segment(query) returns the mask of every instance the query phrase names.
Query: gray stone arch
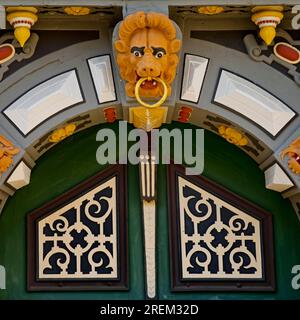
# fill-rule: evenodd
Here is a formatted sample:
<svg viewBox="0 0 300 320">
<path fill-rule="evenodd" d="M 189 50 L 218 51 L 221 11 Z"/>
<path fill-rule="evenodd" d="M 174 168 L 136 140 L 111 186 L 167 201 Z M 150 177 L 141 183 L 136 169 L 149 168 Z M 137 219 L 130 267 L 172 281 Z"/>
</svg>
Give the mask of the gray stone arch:
<svg viewBox="0 0 300 320">
<path fill-rule="evenodd" d="M 289 171 L 286 160 L 281 160 L 280 153 L 300 134 L 299 111 L 299 87 L 294 81 L 267 64 L 251 60 L 247 54 L 209 41 L 193 39 L 185 35 L 183 41 L 183 48 L 178 74 L 173 86 L 173 94 L 166 102 L 168 109 L 167 122 L 178 121 L 182 106 L 189 106 L 192 111 L 188 121 L 198 126 L 218 133 L 218 126 L 223 124 L 244 131 L 250 142 L 249 147 L 242 149 L 256 161 L 262 170 L 266 171 L 266 185 L 272 189 L 281 192 L 283 196 L 291 199 L 298 212 L 300 207 L 300 177 Z M 70 123 L 75 123 L 77 132 L 96 124 L 110 121 L 104 111 L 108 108 L 113 108 L 117 119 L 128 120 L 128 109 L 137 103 L 125 97 L 123 83 L 120 77 L 113 58 L 111 41 L 107 38 L 79 43 L 49 54 L 28 64 L 2 81 L 0 91 L 0 134 L 10 141 L 19 151 L 13 158 L 13 164 L 0 177 L 0 209 L 2 209 L 8 196 L 12 196 L 17 189 L 29 183 L 30 171 L 38 158 L 55 144 L 48 141 L 54 130 Z M 254 102 L 261 96 L 260 106 L 265 112 L 262 116 L 254 113 L 259 119 L 237 107 L 236 101 L 251 107 L 251 103 L 258 110 Z M 264 117 L 272 114 L 272 108 L 285 118 L 286 122 L 264 121 Z"/>
</svg>

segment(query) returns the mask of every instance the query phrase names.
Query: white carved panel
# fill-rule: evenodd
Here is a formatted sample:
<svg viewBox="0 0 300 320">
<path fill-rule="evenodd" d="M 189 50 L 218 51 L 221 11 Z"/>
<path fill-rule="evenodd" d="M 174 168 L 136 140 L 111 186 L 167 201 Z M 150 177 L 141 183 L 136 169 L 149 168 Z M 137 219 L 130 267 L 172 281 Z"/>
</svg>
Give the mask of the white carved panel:
<svg viewBox="0 0 300 320">
<path fill-rule="evenodd" d="M 155 253 L 156 243 L 156 204 L 155 200 L 147 201 L 143 200 L 143 215 L 145 242 L 146 271 L 147 287 L 147 294 L 149 298 L 155 298 L 156 294 L 156 257 Z"/>
<path fill-rule="evenodd" d="M 196 103 L 198 102 L 200 94 L 203 84 L 208 64 L 208 59 L 203 57 L 194 55 L 186 54 L 185 59 L 183 82 L 182 83 L 181 100 L 184 100 Z"/>
<path fill-rule="evenodd" d="M 215 96 L 214 101 L 223 105 L 243 115 L 254 122 L 261 127 L 269 132 L 271 135 L 276 136 L 285 125 L 295 116 L 295 112 L 278 99 L 263 89 L 251 82 L 241 77 L 227 71 L 223 70 L 220 78 Z"/>
<path fill-rule="evenodd" d="M 10 176 L 7 181 L 7 183 L 16 189 L 19 189 L 29 184 L 30 182 L 31 173 L 31 169 L 22 161 L 21 161 Z"/>
<path fill-rule="evenodd" d="M 195 279 L 262 279 L 263 275 L 261 240 L 261 230 L 260 221 L 203 189 L 184 179 L 178 175 L 179 214 L 182 280 Z"/>
<path fill-rule="evenodd" d="M 273 190 L 278 192 L 282 192 L 294 186 L 293 182 L 290 179 L 287 175 L 278 164 L 275 163 L 274 165 L 269 168 L 265 171 L 265 184 L 267 189 Z"/>
<path fill-rule="evenodd" d="M 92 76 L 93 81 L 94 85 L 97 95 L 99 103 L 104 103 L 114 101 L 116 100 L 116 96 L 114 83 L 111 64 L 109 55 L 103 55 L 105 56 L 100 56 L 89 59 L 88 62 Z"/>
<path fill-rule="evenodd" d="M 26 135 L 44 121 L 50 117 L 63 110 L 78 103 L 83 102 L 83 98 L 80 87 L 75 70 L 72 70 L 56 76 L 44 82 L 33 88 L 15 101 L 9 107 L 5 109 L 4 113 L 24 135 Z"/>
<path fill-rule="evenodd" d="M 117 279 L 119 275 L 118 268 L 117 220 L 116 205 L 116 177 L 114 177 L 51 214 L 38 222 L 38 264 L 39 268 L 38 273 L 40 279 Z"/>
</svg>

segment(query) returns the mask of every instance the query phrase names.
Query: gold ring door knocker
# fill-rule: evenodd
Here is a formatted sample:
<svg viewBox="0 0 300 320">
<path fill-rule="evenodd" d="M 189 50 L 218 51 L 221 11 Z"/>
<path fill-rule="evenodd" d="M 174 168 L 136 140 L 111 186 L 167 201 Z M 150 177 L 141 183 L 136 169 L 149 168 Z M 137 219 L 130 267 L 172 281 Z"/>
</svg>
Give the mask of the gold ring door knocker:
<svg viewBox="0 0 300 320">
<path fill-rule="evenodd" d="M 165 101 L 167 97 L 168 91 L 167 85 L 166 84 L 162 79 L 158 78 L 140 78 L 137 82 L 135 88 L 135 95 L 138 102 L 143 106 L 147 108 L 153 108 L 160 107 Z M 164 89 L 164 93 L 161 99 L 157 102 L 151 105 L 141 100 L 139 93 L 139 89 L 143 82 L 147 80 L 152 80 L 152 79 L 162 84 Z"/>
</svg>

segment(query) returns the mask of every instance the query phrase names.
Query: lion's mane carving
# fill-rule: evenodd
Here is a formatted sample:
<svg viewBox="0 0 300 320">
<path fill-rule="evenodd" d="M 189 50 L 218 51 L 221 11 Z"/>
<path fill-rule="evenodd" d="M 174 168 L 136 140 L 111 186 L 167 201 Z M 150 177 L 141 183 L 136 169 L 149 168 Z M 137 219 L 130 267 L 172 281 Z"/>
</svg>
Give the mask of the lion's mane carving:
<svg viewBox="0 0 300 320">
<path fill-rule="evenodd" d="M 126 81 L 126 94 L 133 98 L 135 85 L 138 80 L 145 77 L 149 79 L 143 83 L 140 89 L 140 95 L 146 97 L 156 97 L 163 95 L 163 89 L 161 84 L 149 78 L 160 77 L 167 84 L 169 96 L 171 92 L 171 84 L 174 79 L 176 74 L 176 70 L 179 60 L 177 53 L 179 52 L 181 45 L 181 41 L 176 38 L 176 29 L 172 21 L 164 14 L 151 12 L 147 13 L 143 12 L 137 12 L 126 17 L 121 23 L 119 29 L 119 39 L 115 42 L 115 46 L 117 53 L 116 57 L 120 72 L 121 77 Z"/>
</svg>

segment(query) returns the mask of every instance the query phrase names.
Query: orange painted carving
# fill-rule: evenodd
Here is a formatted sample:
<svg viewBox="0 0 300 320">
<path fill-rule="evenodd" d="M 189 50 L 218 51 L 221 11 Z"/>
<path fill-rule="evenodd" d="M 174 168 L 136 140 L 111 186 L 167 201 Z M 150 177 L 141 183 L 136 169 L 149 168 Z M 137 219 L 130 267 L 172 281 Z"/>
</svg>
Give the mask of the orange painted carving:
<svg viewBox="0 0 300 320">
<path fill-rule="evenodd" d="M 20 150 L 17 148 L 8 140 L 3 136 L 0 135 L 0 174 L 1 174 L 7 171 L 7 170 L 13 162 L 13 156 L 19 153 Z"/>
<path fill-rule="evenodd" d="M 299 137 L 291 143 L 287 148 L 282 151 L 281 155 L 282 161 L 287 155 L 288 157 L 288 166 L 292 172 L 293 172 L 296 174 L 300 174 L 300 137 Z"/>
<path fill-rule="evenodd" d="M 110 108 L 106 108 L 104 111 L 104 115 L 106 119 L 106 120 L 108 123 L 112 123 L 116 121 L 116 109 L 112 107 Z"/>
<path fill-rule="evenodd" d="M 185 123 L 189 121 L 192 111 L 192 108 L 184 106 L 183 106 L 179 112 L 179 114 L 178 121 L 181 122 Z"/>
<path fill-rule="evenodd" d="M 140 96 L 145 97 L 155 97 L 162 96 L 164 91 L 162 85 L 151 78 L 160 78 L 168 85 L 168 96 L 171 92 L 171 85 L 176 75 L 176 69 L 179 61 L 178 54 L 181 47 L 181 41 L 176 38 L 176 29 L 173 22 L 164 14 L 151 12 L 147 13 L 143 12 L 137 12 L 126 17 L 120 25 L 119 32 L 119 39 L 115 42 L 115 46 L 117 53 L 117 62 L 120 72 L 121 77 L 127 82 L 125 88 L 127 96 L 134 97 L 134 90 L 136 82 L 141 78 L 149 78 L 149 80 L 145 80 L 140 89 Z"/>
</svg>

